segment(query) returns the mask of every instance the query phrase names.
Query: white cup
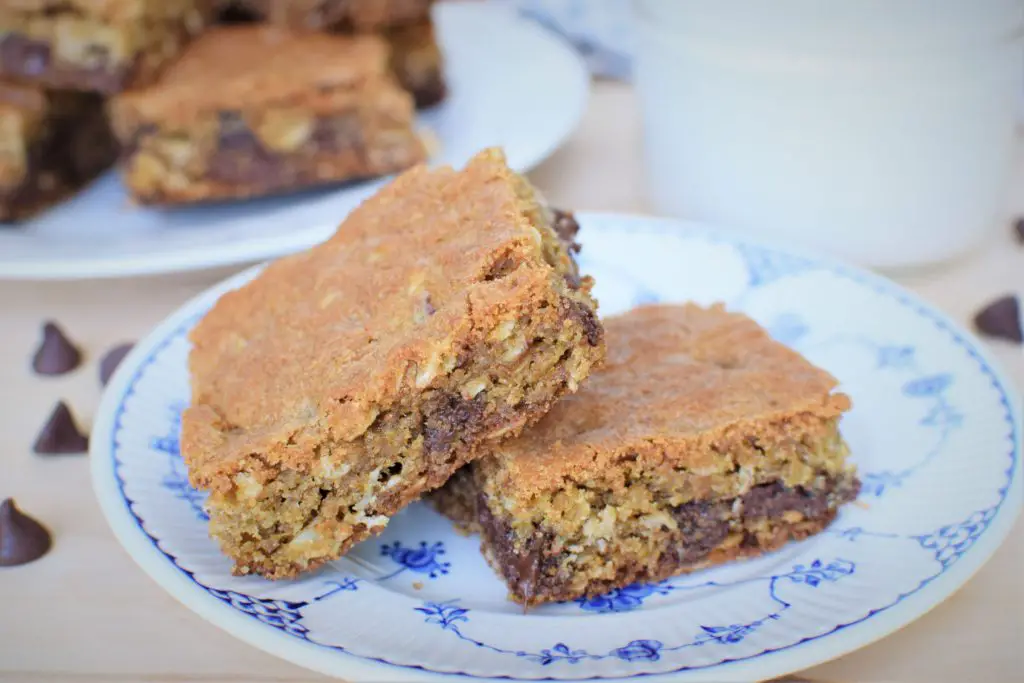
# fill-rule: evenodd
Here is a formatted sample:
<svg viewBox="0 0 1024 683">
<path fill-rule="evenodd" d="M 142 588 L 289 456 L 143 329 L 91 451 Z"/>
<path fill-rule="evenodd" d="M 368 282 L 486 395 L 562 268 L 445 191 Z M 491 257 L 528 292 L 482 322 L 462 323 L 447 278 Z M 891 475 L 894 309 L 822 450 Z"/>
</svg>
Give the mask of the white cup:
<svg viewBox="0 0 1024 683">
<path fill-rule="evenodd" d="M 815 247 L 865 265 L 886 268 L 924 265 L 948 260 L 974 247 L 1001 223 L 1013 163 L 1016 101 L 1024 75 L 1024 0 L 634 0 L 637 87 L 642 105 L 649 190 L 654 207 L 661 212 Z"/>
</svg>

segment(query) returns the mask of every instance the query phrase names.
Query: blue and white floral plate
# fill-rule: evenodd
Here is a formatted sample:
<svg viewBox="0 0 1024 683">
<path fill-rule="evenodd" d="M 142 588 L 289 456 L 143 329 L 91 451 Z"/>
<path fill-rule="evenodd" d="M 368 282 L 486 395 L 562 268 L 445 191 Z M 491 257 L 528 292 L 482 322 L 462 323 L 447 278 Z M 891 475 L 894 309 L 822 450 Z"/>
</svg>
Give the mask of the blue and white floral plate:
<svg viewBox="0 0 1024 683">
<path fill-rule="evenodd" d="M 554 680 L 635 677 L 725 681 L 768 678 L 814 665 L 870 643 L 917 618 L 967 581 L 1004 539 L 1021 509 L 1021 420 L 1019 398 L 978 342 L 942 315 L 890 282 L 870 274 L 686 224 L 640 217 L 582 214 L 583 267 L 594 276 L 605 315 L 649 301 L 723 301 L 754 316 L 777 336 L 838 376 L 856 404 L 843 424 L 864 482 L 863 492 L 826 533 L 757 560 L 613 592 L 601 598 L 524 611 L 506 600 L 503 586 L 481 558 L 475 539 L 461 536 L 423 503 L 397 515 L 382 537 L 361 544 L 349 556 L 308 577 L 286 583 L 230 576 L 229 563 L 207 536 L 201 495 L 189 487 L 178 449 L 178 419 L 188 395 L 186 332 L 220 294 L 247 281 L 255 270 L 230 279 L 183 307 L 136 347 L 108 388 L 92 435 L 92 470 L 97 495 L 118 538 L 143 569 L 174 596 L 205 618 L 249 643 L 311 669 L 358 681 L 460 680 L 467 677 Z"/>
</svg>

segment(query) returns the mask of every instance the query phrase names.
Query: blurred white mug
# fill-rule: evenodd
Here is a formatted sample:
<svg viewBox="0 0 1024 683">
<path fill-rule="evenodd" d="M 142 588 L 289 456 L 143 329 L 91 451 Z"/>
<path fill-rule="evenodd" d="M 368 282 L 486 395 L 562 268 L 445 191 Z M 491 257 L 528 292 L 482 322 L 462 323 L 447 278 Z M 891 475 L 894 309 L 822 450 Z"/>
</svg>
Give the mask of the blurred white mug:
<svg viewBox="0 0 1024 683">
<path fill-rule="evenodd" d="M 636 36 L 635 75 L 642 105 L 649 190 L 655 207 L 662 212 L 812 246 L 868 266 L 891 268 L 937 263 L 958 256 L 982 241 L 1002 220 L 1015 146 L 1016 103 L 1024 74 L 1024 0 L 633 0 Z"/>
</svg>

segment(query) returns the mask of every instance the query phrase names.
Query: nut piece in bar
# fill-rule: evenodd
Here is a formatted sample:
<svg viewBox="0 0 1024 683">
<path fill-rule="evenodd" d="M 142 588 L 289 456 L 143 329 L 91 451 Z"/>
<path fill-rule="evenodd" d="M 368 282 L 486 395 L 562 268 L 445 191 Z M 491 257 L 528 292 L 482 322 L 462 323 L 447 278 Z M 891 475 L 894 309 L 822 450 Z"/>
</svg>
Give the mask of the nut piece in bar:
<svg viewBox="0 0 1024 683">
<path fill-rule="evenodd" d="M 292 577 L 342 555 L 355 543 L 384 529 L 391 516 L 426 492 L 440 486 L 460 467 L 540 418 L 562 394 L 574 391 L 604 355 L 603 330 L 596 316 L 590 278 L 580 278 L 570 252 L 554 228 L 555 213 L 542 206 L 527 181 L 507 168 L 502 152 L 490 149 L 473 158 L 464 170 L 416 168 L 404 174 L 356 209 L 331 239 L 309 251 L 277 261 L 245 287 L 224 295 L 192 332 L 190 364 L 192 400 L 183 417 L 182 450 L 193 486 L 209 493 L 210 530 L 240 574 L 258 573 L 271 578 Z"/>
<path fill-rule="evenodd" d="M 420 22 L 429 18 L 431 8 L 435 0 L 236 0 L 229 5 L 237 11 L 244 11 L 275 24 L 301 30 L 353 30 L 362 32 L 377 31 L 391 27 Z"/>
<path fill-rule="evenodd" d="M 637 582 L 656 582 L 685 571 L 764 553 L 822 530 L 834 517 L 839 505 L 854 498 L 860 489 L 837 425 L 851 403 L 845 395 L 833 392 L 837 380 L 774 340 L 751 319 L 716 306 L 646 306 L 605 321 L 608 350 L 606 366 L 594 373 L 580 392 L 559 402 L 537 426 L 456 474 L 433 498 L 441 512 L 482 535 L 482 551 L 510 588 L 510 598 L 527 605 L 595 596 Z"/>
<path fill-rule="evenodd" d="M 447 88 L 444 77 L 444 59 L 436 38 L 433 22 L 427 21 L 389 29 L 383 34 L 391 46 L 391 61 L 392 69 L 401 85 L 412 94 L 417 108 L 429 107 L 441 102 L 447 94 Z"/>
<path fill-rule="evenodd" d="M 96 94 L 71 92 L 49 92 L 42 89 L 0 82 L 0 222 L 12 222 L 27 218 L 60 201 L 85 185 L 113 163 L 117 153 L 116 144 L 105 119 L 102 98 Z"/>
<path fill-rule="evenodd" d="M 118 95 L 111 107 L 114 128 L 124 147 L 121 164 L 126 184 L 139 203 L 183 203 L 215 199 L 253 197 L 391 173 L 408 168 L 425 159 L 423 144 L 413 129 L 415 113 L 411 97 L 398 86 L 388 69 L 389 51 L 384 41 L 374 36 L 347 37 L 324 34 L 299 35 L 268 26 L 242 25 L 217 27 L 200 37 L 154 86 Z"/>
<path fill-rule="evenodd" d="M 83 90 L 111 94 L 152 82 L 162 68 L 175 59 L 182 49 L 213 17 L 213 0 L 6 0 L 0 4 L 0 76 L 58 89 Z"/>
</svg>

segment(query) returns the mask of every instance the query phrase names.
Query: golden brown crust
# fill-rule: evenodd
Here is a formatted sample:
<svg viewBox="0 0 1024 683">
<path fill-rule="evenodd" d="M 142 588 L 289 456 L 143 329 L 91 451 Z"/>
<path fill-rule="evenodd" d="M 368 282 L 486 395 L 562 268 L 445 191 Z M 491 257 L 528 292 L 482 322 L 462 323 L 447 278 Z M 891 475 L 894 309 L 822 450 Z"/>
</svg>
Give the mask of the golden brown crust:
<svg viewBox="0 0 1024 683">
<path fill-rule="evenodd" d="M 778 436 L 780 423 L 791 428 L 806 421 L 808 429 L 849 409 L 849 397 L 834 391 L 836 379 L 773 339 L 751 319 L 717 305 L 707 309 L 689 304 L 643 307 L 605 321 L 610 346 L 605 368 L 594 375 L 582 391 L 560 402 L 535 428 L 480 464 L 494 489 L 525 500 L 539 490 L 557 488 L 564 479 L 581 482 L 615 468 L 615 463 L 626 456 L 642 467 L 683 467 L 696 471 L 713 465 L 714 453 L 734 450 L 729 442 L 761 436 L 768 445 Z"/>
<path fill-rule="evenodd" d="M 112 114 L 115 129 L 122 138 L 128 137 L 143 123 L 155 123 L 167 128 L 186 126 L 197 119 L 218 111 L 257 111 L 272 107 L 297 108 L 314 114 L 352 108 L 364 90 L 392 81 L 388 66 L 389 51 L 384 41 L 374 36 L 345 37 L 322 34 L 303 34 L 261 25 L 217 26 L 192 43 L 176 62 L 162 74 L 160 81 L 151 87 L 122 94 L 112 102 Z M 395 116 L 410 118 L 408 101 L 396 97 L 394 108 Z"/>
</svg>

